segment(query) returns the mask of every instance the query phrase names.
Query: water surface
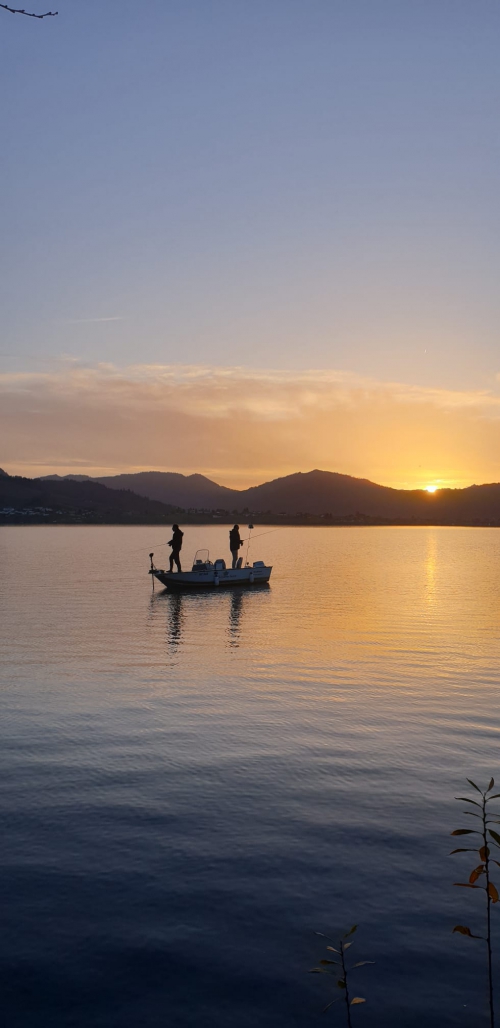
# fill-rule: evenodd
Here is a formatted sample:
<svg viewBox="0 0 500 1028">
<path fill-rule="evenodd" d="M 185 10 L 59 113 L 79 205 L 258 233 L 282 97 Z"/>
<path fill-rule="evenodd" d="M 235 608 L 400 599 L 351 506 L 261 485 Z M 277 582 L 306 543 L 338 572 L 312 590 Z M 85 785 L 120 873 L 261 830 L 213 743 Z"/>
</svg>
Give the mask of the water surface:
<svg viewBox="0 0 500 1028">
<path fill-rule="evenodd" d="M 2 584 L 0 603 L 2 702 L 0 889 L 3 913 L 0 951 L 1 1001 L 8 1028 L 111 1028 L 215 1025 L 219 1028 L 308 1028 L 328 999 L 327 982 L 305 972 L 325 954 L 313 930 L 333 932 L 359 922 L 356 958 L 376 960 L 376 966 L 360 969 L 355 991 L 369 1001 L 356 1012 L 356 1023 L 389 1027 L 479 1026 L 484 1008 L 481 945 L 450 934 L 457 921 L 480 929 L 478 894 L 453 888 L 469 864 L 449 855 L 452 828 L 467 825 L 453 796 L 462 794 L 467 775 L 483 782 L 499 770 L 500 532 L 494 529 L 366 528 L 258 529 L 251 556 L 275 564 L 270 589 L 169 596 L 147 578 L 148 551 L 164 566 L 163 528 L 37 527 L 0 529 Z M 184 556 L 207 544 L 213 557 L 226 554 L 227 527 L 186 528 Z M 326 1020 L 343 1023 L 334 1008 Z"/>
</svg>

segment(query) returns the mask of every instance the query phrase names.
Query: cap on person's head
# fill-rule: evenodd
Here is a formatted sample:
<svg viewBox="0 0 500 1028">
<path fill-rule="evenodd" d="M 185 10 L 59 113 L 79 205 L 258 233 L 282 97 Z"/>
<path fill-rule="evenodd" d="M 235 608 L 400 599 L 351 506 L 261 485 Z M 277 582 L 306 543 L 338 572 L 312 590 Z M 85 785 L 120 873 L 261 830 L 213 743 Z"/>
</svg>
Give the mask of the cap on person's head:
<svg viewBox="0 0 500 1028">
<path fill-rule="evenodd" d="M 179 526 L 177 524 L 173 524 L 172 527 L 174 529 L 178 529 Z"/>
<path fill-rule="evenodd" d="M 239 525 L 235 525 L 234 524 L 233 529 L 239 529 Z"/>
</svg>

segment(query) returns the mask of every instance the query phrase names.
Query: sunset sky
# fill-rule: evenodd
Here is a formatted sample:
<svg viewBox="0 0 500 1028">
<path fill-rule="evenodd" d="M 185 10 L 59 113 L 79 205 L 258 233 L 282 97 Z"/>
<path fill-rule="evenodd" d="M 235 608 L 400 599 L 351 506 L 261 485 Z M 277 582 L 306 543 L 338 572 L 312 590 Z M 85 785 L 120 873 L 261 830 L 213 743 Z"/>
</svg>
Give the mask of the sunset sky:
<svg viewBox="0 0 500 1028">
<path fill-rule="evenodd" d="M 149 469 L 201 472 L 236 488 L 315 466 L 404 487 L 500 481 L 500 399 L 499 4 L 491 0 L 113 0 L 58 0 L 59 17 L 38 21 L 0 11 L 2 175 L 1 210 L 0 467 L 17 474 L 79 473 L 98 474 Z M 49 10 L 40 0 L 27 9 Z"/>
</svg>

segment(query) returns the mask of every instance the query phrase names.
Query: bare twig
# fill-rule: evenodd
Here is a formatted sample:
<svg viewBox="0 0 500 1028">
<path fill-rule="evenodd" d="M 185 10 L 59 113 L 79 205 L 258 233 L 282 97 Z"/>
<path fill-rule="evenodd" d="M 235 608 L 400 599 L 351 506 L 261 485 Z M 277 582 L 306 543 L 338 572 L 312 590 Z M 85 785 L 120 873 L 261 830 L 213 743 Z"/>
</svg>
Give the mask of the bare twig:
<svg viewBox="0 0 500 1028">
<path fill-rule="evenodd" d="M 4 9 L 9 12 L 15 14 L 20 14 L 29 17 L 35 18 L 40 20 L 50 16 L 57 16 L 59 12 L 52 12 L 50 11 L 43 14 L 39 14 L 28 12 L 23 9 L 14 9 L 4 4 L 0 4 L 0 8 Z"/>
</svg>

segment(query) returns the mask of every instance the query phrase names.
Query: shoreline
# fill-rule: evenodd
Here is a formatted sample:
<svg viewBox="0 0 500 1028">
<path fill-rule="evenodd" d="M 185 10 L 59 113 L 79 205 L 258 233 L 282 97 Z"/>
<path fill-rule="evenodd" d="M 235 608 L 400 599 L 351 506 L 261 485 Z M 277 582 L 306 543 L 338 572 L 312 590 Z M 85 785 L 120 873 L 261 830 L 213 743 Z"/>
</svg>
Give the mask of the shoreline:
<svg viewBox="0 0 500 1028">
<path fill-rule="evenodd" d="M 453 521 L 389 519 L 370 517 L 356 517 L 352 516 L 333 518 L 314 516 L 281 517 L 248 515 L 217 516 L 209 517 L 183 516 L 179 513 L 163 519 L 134 519 L 96 516 L 91 511 L 87 514 L 63 515 L 56 517 L 33 515 L 24 515 L 0 517 L 0 527 L 37 525 L 53 526 L 105 526 L 124 527 L 141 526 L 170 527 L 175 517 L 182 526 L 200 526 L 229 525 L 239 521 L 242 526 L 250 521 L 255 527 L 270 526 L 279 528 L 292 527 L 342 527 L 346 528 L 367 527 L 417 527 L 500 528 L 500 520 L 473 519 L 460 521 Z"/>
</svg>

